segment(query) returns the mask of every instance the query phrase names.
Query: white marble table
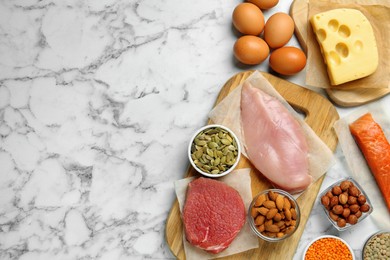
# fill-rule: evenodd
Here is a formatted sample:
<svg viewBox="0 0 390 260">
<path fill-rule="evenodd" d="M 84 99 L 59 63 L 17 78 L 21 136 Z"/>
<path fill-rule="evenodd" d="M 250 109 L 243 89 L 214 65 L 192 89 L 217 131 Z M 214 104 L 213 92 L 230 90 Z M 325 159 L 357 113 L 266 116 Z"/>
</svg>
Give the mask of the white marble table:
<svg viewBox="0 0 390 260">
<path fill-rule="evenodd" d="M 0 2 L 0 259 L 174 259 L 165 241 L 165 220 L 175 197 L 172 182 L 182 178 L 188 164 L 186 150 L 190 135 L 205 123 L 221 86 L 235 73 L 248 69 L 268 70 L 267 63 L 252 68 L 237 64 L 232 55 L 232 47 L 236 38 L 231 23 L 231 11 L 241 1 L 179 1 L 124 0 L 76 1 L 5 0 Z M 320 213 L 320 209 L 317 204 L 312 212 L 294 258 L 299 260 L 303 249 L 311 238 L 324 234 L 335 234 L 345 238 L 359 256 L 364 240 L 378 228 L 370 219 L 352 231 L 337 233 Z M 327 175 L 324 185 L 347 174 L 339 148 L 336 154 L 340 161 Z M 277 11 L 288 12 L 291 1 L 283 1 L 274 9 L 266 13 L 266 17 Z M 287 79 L 303 86 L 305 71 Z M 341 116 L 355 110 L 338 108 Z M 294 37 L 288 45 L 299 45 Z M 389 103 L 390 99 L 386 98 L 380 101 Z"/>
</svg>

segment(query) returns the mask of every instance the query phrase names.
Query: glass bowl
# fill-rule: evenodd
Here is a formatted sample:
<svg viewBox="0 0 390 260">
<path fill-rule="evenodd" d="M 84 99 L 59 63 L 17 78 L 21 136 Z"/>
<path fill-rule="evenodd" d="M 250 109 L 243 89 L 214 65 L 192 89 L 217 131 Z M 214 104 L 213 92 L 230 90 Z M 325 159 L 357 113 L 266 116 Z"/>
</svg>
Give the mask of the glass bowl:
<svg viewBox="0 0 390 260">
<path fill-rule="evenodd" d="M 370 200 L 365 192 L 361 186 L 351 177 L 347 177 L 340 180 L 334 183 L 328 187 L 319 195 L 320 203 L 328 219 L 336 229 L 340 231 L 344 231 L 353 227 L 363 221 L 366 217 L 370 215 L 373 210 Z M 345 207 L 350 209 L 350 214 L 347 212 L 339 214 L 335 214 L 336 211 L 332 205 L 331 199 L 329 199 L 330 203 L 328 207 L 325 206 L 326 202 L 323 202 L 324 196 L 332 196 L 328 195 L 330 191 L 334 197 L 338 197 L 336 206 L 337 205 L 343 206 L 343 212 Z M 345 183 L 349 182 L 360 191 L 359 196 L 363 195 L 365 199 L 365 203 L 360 203 L 357 198 L 355 203 L 352 199 L 350 204 L 350 197 L 356 197 L 350 189 L 342 190 L 341 187 L 345 181 Z M 341 194 L 333 195 L 334 187 L 339 187 L 341 190 Z M 343 199 L 345 202 L 345 195 L 342 200 L 340 195 L 345 194 L 348 198 L 347 203 L 342 203 Z M 365 207 L 364 211 L 362 205 L 366 204 L 369 206 L 364 206 Z M 355 217 L 350 216 L 348 215 L 355 215 Z M 350 207 L 355 204 L 357 206 Z M 368 211 L 367 207 L 369 207 Z"/>
<path fill-rule="evenodd" d="M 241 148 L 239 140 L 232 130 L 222 125 L 212 124 L 214 125 L 208 125 L 201 128 L 193 135 L 189 143 L 188 150 L 188 156 L 191 164 L 196 171 L 207 177 L 216 178 L 224 176 L 233 171 L 240 161 L 241 153 Z"/>
<path fill-rule="evenodd" d="M 254 197 L 248 210 L 249 225 L 254 233 L 255 234 L 262 239 L 269 242 L 279 242 L 293 235 L 299 226 L 300 220 L 300 209 L 298 204 L 292 195 L 285 191 L 280 189 L 269 189 L 261 192 Z"/>
<path fill-rule="evenodd" d="M 331 235 L 325 235 L 318 237 L 311 241 L 306 247 L 303 253 L 302 260 L 310 260 L 315 259 L 313 258 L 306 258 L 306 255 L 310 247 L 316 242 L 323 239 L 323 241 L 326 241 L 326 239 L 336 239 L 342 242 L 348 249 L 351 255 L 351 259 L 354 260 L 355 260 L 355 256 L 353 251 L 352 249 L 347 242 L 339 237 Z M 321 259 L 321 256 L 319 255 L 318 254 L 315 258 L 316 259 Z M 327 254 L 332 252 L 324 252 L 324 254 Z M 319 253 L 320 255 L 320 252 L 316 252 Z"/>
</svg>

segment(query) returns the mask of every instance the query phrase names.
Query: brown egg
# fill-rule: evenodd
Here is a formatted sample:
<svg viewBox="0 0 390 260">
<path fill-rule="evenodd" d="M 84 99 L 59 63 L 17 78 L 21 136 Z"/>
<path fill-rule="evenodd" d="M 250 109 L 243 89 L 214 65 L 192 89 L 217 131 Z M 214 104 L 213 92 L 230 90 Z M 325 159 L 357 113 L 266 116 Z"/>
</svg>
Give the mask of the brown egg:
<svg viewBox="0 0 390 260">
<path fill-rule="evenodd" d="M 292 75 L 297 73 L 305 67 L 306 63 L 306 57 L 303 51 L 296 47 L 292 47 L 286 46 L 288 47 L 282 47 L 272 52 L 269 59 L 269 63 L 271 68 L 275 71 L 281 74 L 286 75 Z"/>
<path fill-rule="evenodd" d="M 236 29 L 243 34 L 248 35 L 259 35 L 263 31 L 265 22 L 263 14 L 261 10 L 255 5 L 251 3 L 242 3 L 237 5 L 233 12 L 232 18 L 233 24 Z"/>
<path fill-rule="evenodd" d="M 280 0 L 248 0 L 248 2 L 252 3 L 259 7 L 261 9 L 269 9 L 277 5 L 279 1 Z"/>
<path fill-rule="evenodd" d="M 265 25 L 264 32 L 264 38 L 268 45 L 272 48 L 279 48 L 285 45 L 291 38 L 294 32 L 294 22 L 292 18 L 287 14 L 279 12 L 272 15 L 267 21 Z"/>
<path fill-rule="evenodd" d="M 234 55 L 240 62 L 245 64 L 252 65 L 258 64 L 264 61 L 268 57 L 269 53 L 269 48 L 264 40 L 256 36 L 246 35 L 241 37 L 235 42 L 234 47 Z"/>
</svg>

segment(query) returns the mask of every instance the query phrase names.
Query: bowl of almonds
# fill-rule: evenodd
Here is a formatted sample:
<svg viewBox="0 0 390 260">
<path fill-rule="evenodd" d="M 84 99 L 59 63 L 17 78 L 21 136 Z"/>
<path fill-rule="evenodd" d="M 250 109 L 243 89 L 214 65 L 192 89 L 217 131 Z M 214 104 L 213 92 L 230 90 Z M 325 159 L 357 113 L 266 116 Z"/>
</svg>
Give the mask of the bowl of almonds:
<svg viewBox="0 0 390 260">
<path fill-rule="evenodd" d="M 188 154 L 190 162 L 194 169 L 204 176 L 215 178 L 224 176 L 233 171 L 239 162 L 241 154 L 241 147 L 238 139 L 234 132 L 225 126 L 213 124 L 214 125 L 208 125 L 201 128 L 192 136 L 188 149 Z"/>
<path fill-rule="evenodd" d="M 320 201 L 325 213 L 329 220 L 337 230 L 342 231 L 349 229 L 366 218 L 373 210 L 371 202 L 362 188 L 353 178 L 349 177 L 340 180 L 331 185 L 320 194 Z"/>
<path fill-rule="evenodd" d="M 269 189 L 259 193 L 259 194 L 255 196 L 249 208 L 248 216 L 249 220 L 249 224 L 252 230 L 256 235 L 264 240 L 271 242 L 277 242 L 285 239 L 291 236 L 295 232 L 299 225 L 300 221 L 300 210 L 297 201 L 288 192 L 278 189 Z"/>
</svg>

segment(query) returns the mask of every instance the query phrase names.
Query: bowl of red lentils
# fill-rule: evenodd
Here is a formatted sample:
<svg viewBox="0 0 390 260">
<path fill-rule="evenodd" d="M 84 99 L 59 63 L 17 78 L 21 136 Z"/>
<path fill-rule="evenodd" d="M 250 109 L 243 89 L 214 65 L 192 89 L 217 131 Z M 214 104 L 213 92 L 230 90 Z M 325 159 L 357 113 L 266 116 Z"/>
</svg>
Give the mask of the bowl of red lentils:
<svg viewBox="0 0 390 260">
<path fill-rule="evenodd" d="M 325 235 L 317 238 L 308 244 L 304 251 L 303 256 L 303 260 L 319 260 L 317 259 L 326 260 L 355 260 L 354 252 L 353 251 L 346 241 L 336 236 L 330 235 Z"/>
</svg>

